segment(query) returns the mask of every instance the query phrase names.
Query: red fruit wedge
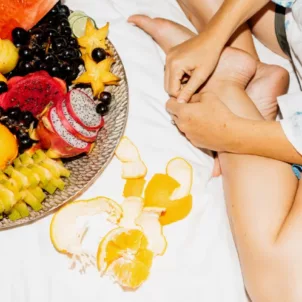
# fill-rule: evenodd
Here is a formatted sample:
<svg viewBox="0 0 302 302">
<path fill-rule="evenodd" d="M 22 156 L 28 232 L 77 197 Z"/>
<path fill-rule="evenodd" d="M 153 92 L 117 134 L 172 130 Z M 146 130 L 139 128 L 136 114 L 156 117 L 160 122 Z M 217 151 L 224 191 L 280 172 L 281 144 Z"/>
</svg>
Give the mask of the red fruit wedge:
<svg viewBox="0 0 302 302">
<path fill-rule="evenodd" d="M 45 16 L 58 1 L 56 0 L 0 0 L 0 38 L 5 39 L 7 38 L 11 39 L 11 34 L 12 30 L 16 27 L 21 27 L 27 30 L 31 29 L 37 23 Z"/>
<path fill-rule="evenodd" d="M 29 74 L 23 77 L 15 77 L 11 78 L 8 82 L 8 91 L 5 93 L 0 95 L 0 106 L 4 109 L 12 107 L 20 107 L 20 109 L 24 111 L 28 111 L 32 112 L 35 116 L 39 115 L 45 108 L 45 107 L 51 103 L 54 104 L 61 100 L 65 97 L 66 90 L 66 86 L 63 81 L 52 77 L 46 72 L 42 71 Z"/>
<path fill-rule="evenodd" d="M 90 131 L 99 130 L 104 125 L 104 121 L 101 115 L 96 112 L 96 105 L 94 101 L 87 95 L 83 92 L 77 89 L 74 89 L 69 92 L 65 98 L 65 102 L 68 112 L 72 118 L 84 128 Z"/>
<path fill-rule="evenodd" d="M 41 147 L 47 151 L 47 155 L 53 158 L 68 158 L 73 157 L 79 155 L 83 153 L 90 153 L 93 147 L 93 144 L 81 141 L 71 134 L 65 129 L 58 116 L 56 112 L 56 108 L 54 107 L 48 109 L 42 117 L 37 127 L 37 133 Z"/>
<path fill-rule="evenodd" d="M 62 100 L 57 103 L 56 107 L 56 111 L 62 123 L 67 130 L 76 137 L 86 142 L 93 142 L 96 140 L 98 132 L 97 130 L 91 131 L 88 130 L 83 127 L 72 118 L 72 117 L 68 112 L 65 102 L 65 100 Z"/>
</svg>

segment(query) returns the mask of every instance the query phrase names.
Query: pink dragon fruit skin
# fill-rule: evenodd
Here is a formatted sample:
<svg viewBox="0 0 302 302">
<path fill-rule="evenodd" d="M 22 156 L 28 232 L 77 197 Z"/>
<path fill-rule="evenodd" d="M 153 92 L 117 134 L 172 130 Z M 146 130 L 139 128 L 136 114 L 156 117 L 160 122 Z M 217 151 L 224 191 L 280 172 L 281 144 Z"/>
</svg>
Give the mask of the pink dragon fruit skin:
<svg viewBox="0 0 302 302">
<path fill-rule="evenodd" d="M 90 131 L 99 130 L 104 125 L 104 121 L 102 117 L 96 111 L 96 105 L 92 99 L 87 95 L 83 92 L 77 89 L 74 89 L 69 92 L 66 97 L 65 102 L 68 112 L 72 118 L 84 128 Z"/>
</svg>

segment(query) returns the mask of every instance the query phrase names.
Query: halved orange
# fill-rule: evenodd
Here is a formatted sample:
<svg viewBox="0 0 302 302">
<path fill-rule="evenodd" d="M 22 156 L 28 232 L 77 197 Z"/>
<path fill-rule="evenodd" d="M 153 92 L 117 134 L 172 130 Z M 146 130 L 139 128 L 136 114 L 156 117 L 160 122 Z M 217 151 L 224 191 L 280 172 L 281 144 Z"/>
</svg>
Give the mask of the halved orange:
<svg viewBox="0 0 302 302">
<path fill-rule="evenodd" d="M 123 288 L 137 289 L 143 282 L 147 280 L 153 260 L 153 253 L 147 248 L 148 242 L 146 237 L 143 232 L 137 229 L 131 230 L 119 227 L 113 230 L 104 237 L 99 246 L 97 254 L 97 265 L 99 270 L 102 274 L 106 273 L 115 279 Z"/>
</svg>

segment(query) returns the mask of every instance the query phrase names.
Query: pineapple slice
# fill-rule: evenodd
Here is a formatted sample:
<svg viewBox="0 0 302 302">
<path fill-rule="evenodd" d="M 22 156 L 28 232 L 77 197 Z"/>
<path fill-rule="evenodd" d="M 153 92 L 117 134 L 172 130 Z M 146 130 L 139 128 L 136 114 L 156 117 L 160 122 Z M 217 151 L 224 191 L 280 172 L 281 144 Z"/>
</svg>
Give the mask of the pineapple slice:
<svg viewBox="0 0 302 302">
<path fill-rule="evenodd" d="M 22 198 L 26 204 L 27 204 L 36 212 L 41 210 L 42 209 L 42 205 L 41 204 L 33 194 L 28 190 L 25 190 L 21 193 L 23 194 L 23 198 Z"/>
<path fill-rule="evenodd" d="M 15 169 L 18 171 L 28 178 L 30 188 L 34 188 L 38 186 L 40 182 L 40 179 L 38 174 L 32 171 L 28 168 L 24 166 L 21 166 Z"/>
<path fill-rule="evenodd" d="M 22 217 L 20 213 L 14 208 L 13 208 L 10 213 L 9 216 L 8 216 L 11 221 L 15 221 L 21 219 Z"/>
<path fill-rule="evenodd" d="M 14 192 L 11 191 L 4 186 L 2 185 L 0 185 L 0 197 L 1 203 L 2 203 L 4 207 L 4 211 L 5 213 L 9 213 L 13 206 L 17 203 L 17 199 L 16 198 Z"/>
<path fill-rule="evenodd" d="M 4 172 L 8 175 L 13 179 L 15 180 L 18 186 L 19 190 L 23 189 L 24 188 L 28 188 L 30 185 L 30 183 L 27 177 L 15 169 L 11 166 L 8 166 L 5 170 Z"/>
<path fill-rule="evenodd" d="M 18 211 L 22 218 L 28 217 L 29 215 L 29 211 L 27 206 L 24 202 L 20 201 L 22 202 L 18 202 L 14 207 L 14 209 Z"/>
</svg>

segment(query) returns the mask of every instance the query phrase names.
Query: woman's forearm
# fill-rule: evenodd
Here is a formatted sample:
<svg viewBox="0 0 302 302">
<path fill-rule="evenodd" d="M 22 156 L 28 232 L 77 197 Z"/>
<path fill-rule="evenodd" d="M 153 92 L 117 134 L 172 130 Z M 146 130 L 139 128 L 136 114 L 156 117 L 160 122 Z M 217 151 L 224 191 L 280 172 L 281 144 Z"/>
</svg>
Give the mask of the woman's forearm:
<svg viewBox="0 0 302 302">
<path fill-rule="evenodd" d="M 269 0 L 225 0 L 220 8 L 215 15 L 208 24 L 205 30 L 213 34 L 224 45 L 226 44 L 233 34 L 240 26 L 254 15 L 268 3 L 271 1 Z"/>
<path fill-rule="evenodd" d="M 273 121 L 255 121 L 238 118 L 232 125 L 232 137 L 229 138 L 230 143 L 226 148 L 228 152 L 232 153 L 256 155 L 270 158 L 294 164 L 302 164 L 302 157 L 296 150 L 286 137 L 279 122 Z"/>
</svg>

